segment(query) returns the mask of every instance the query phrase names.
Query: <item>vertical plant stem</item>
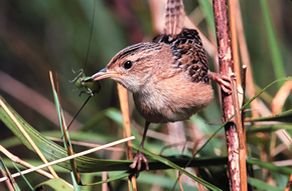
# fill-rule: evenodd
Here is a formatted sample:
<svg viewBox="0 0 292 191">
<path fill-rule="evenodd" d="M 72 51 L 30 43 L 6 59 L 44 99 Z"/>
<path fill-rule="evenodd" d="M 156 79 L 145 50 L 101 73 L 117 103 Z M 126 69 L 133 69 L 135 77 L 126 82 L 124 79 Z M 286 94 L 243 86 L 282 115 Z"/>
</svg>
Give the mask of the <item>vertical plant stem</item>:
<svg viewBox="0 0 292 191">
<path fill-rule="evenodd" d="M 232 54 L 232 58 L 233 62 L 234 70 L 236 77 L 237 87 L 242 84 L 241 79 L 241 70 L 239 58 L 238 49 L 237 33 L 236 28 L 236 19 L 235 15 L 236 15 L 235 5 L 236 7 L 235 2 L 237 0 L 228 0 L 229 4 L 229 18 L 230 22 L 231 40 Z"/>
<path fill-rule="evenodd" d="M 67 151 L 68 156 L 70 156 L 74 154 L 73 148 L 71 142 L 68 130 L 68 127 L 65 120 L 64 115 L 61 104 L 60 99 L 58 92 L 58 84 L 55 83 L 55 80 L 52 71 L 49 71 L 49 75 L 53 94 L 57 112 L 59 121 L 60 128 L 62 133 L 62 136 L 64 147 Z M 72 170 L 72 172 L 70 172 L 73 176 L 73 182 L 79 184 L 77 185 L 81 185 L 81 177 L 77 170 L 77 164 L 75 160 L 73 158 L 70 162 Z"/>
<path fill-rule="evenodd" d="M 102 172 L 102 181 L 104 181 L 104 184 L 103 182 L 101 186 L 102 190 L 103 191 L 108 191 L 109 190 L 108 187 L 108 183 L 106 181 L 108 178 L 108 173 L 106 172 Z"/>
<path fill-rule="evenodd" d="M 233 95 L 233 100 L 235 107 L 235 117 L 237 126 L 237 130 L 239 142 L 239 164 L 240 172 L 241 190 L 247 190 L 247 179 L 246 156 L 246 135 L 243 123 L 242 123 L 244 115 L 242 115 L 240 108 L 244 102 L 244 91 L 245 87 L 243 87 L 245 79 L 245 67 L 242 68 L 239 60 L 238 45 L 238 37 L 236 20 L 240 19 L 241 15 L 238 15 L 237 12 L 239 9 L 239 0 L 229 0 L 229 14 L 231 35 L 232 53 L 233 63 L 236 76 L 236 90 Z"/>
<path fill-rule="evenodd" d="M 222 90 L 223 121 L 227 122 L 225 126 L 225 133 L 227 145 L 228 158 L 227 171 L 229 178 L 229 184 L 230 190 L 235 191 L 240 190 L 244 191 L 247 190 L 246 174 L 245 153 L 245 141 L 243 129 L 242 129 L 239 105 L 237 94 L 233 91 L 232 95 L 227 95 Z M 219 69 L 221 74 L 227 76 L 232 76 L 234 68 L 233 61 L 231 43 L 231 37 L 229 29 L 228 15 L 227 6 L 227 0 L 213 0 L 213 6 L 214 12 L 216 33 L 218 49 Z M 234 78 L 231 84 L 236 84 Z M 232 89 L 236 89 L 236 87 Z M 240 159 L 244 159 L 243 161 Z"/>
<path fill-rule="evenodd" d="M 130 137 L 131 135 L 130 119 L 129 110 L 128 94 L 127 90 L 122 86 L 123 85 L 117 84 L 118 93 L 119 97 L 120 105 L 123 118 L 124 136 L 125 137 Z M 131 160 L 133 159 L 133 156 L 132 145 L 131 141 L 128 141 L 127 144 L 127 158 Z M 128 183 L 129 187 L 129 190 L 132 190 L 130 189 L 131 187 L 134 191 L 138 189 L 137 188 L 136 180 L 135 176 L 132 176 L 131 181 L 130 179 Z"/>
</svg>

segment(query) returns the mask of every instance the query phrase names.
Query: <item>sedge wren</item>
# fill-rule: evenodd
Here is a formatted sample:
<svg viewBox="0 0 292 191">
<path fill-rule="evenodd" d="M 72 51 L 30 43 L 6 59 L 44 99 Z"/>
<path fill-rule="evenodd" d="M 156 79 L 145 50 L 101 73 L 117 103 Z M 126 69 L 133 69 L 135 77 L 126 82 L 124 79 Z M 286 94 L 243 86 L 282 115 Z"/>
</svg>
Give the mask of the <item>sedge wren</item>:
<svg viewBox="0 0 292 191">
<path fill-rule="evenodd" d="M 150 123 L 163 123 L 187 120 L 195 113 L 210 103 L 213 97 L 213 90 L 210 84 L 210 79 L 217 81 L 226 93 L 230 92 L 230 84 L 228 78 L 222 77 L 218 74 L 209 71 L 206 54 L 197 30 L 183 28 L 180 33 L 174 36 L 163 34 L 158 36 L 151 42 L 144 42 L 132 45 L 118 52 L 110 61 L 106 67 L 90 77 L 91 80 L 96 81 L 107 78 L 110 78 L 121 84 L 127 89 L 132 92 L 135 104 L 138 111 L 146 120 L 141 146 L 143 147 L 147 130 Z M 147 160 L 142 153 L 138 152 L 133 161 L 130 167 L 139 171 L 142 169 L 148 169 L 148 165 Z"/>
</svg>

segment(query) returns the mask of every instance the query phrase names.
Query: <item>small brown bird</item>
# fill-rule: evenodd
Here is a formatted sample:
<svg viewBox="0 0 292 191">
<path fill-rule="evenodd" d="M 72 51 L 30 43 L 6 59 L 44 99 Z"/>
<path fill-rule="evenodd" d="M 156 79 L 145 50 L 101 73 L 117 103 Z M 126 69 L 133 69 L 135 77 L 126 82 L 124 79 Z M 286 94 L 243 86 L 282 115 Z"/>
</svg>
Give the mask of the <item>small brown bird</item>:
<svg viewBox="0 0 292 191">
<path fill-rule="evenodd" d="M 187 120 L 195 113 L 210 103 L 213 97 L 213 91 L 210 83 L 210 79 L 217 81 L 226 93 L 230 93 L 230 83 L 228 79 L 217 74 L 209 71 L 206 54 L 203 47 L 199 34 L 196 30 L 184 28 L 180 33 L 175 36 L 167 35 L 166 34 L 157 36 L 152 42 L 146 42 L 140 43 L 127 47 L 116 54 L 110 61 L 106 67 L 95 74 L 91 76 L 91 80 L 95 81 L 107 78 L 111 78 L 121 84 L 126 88 L 133 93 L 134 102 L 138 111 L 146 120 L 141 146 L 143 147 L 147 130 L 150 123 L 163 123 Z M 139 171 L 142 169 L 148 169 L 147 160 L 142 153 L 138 152 L 134 159 L 133 163 L 130 167 Z"/>
</svg>

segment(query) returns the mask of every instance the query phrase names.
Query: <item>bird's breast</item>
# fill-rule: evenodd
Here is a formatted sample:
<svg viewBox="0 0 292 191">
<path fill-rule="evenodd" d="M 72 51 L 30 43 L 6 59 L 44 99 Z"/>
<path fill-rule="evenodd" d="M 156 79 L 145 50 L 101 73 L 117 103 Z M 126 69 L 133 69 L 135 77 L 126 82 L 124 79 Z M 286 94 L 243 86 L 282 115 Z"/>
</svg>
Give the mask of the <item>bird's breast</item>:
<svg viewBox="0 0 292 191">
<path fill-rule="evenodd" d="M 153 85 L 145 91 L 141 91 L 133 94 L 135 104 L 137 109 L 142 116 L 148 121 L 154 123 L 160 123 L 180 121 L 187 120 L 192 115 L 205 106 L 212 100 L 213 94 L 212 88 L 209 84 L 201 83 L 187 83 L 190 85 L 181 85 L 175 84 L 175 79 L 172 83 L 165 81 L 161 81 L 160 83 Z"/>
<path fill-rule="evenodd" d="M 134 95 L 134 101 L 137 109 L 142 116 L 148 121 L 152 123 L 163 123 L 179 121 L 187 120 L 192 114 L 196 112 L 190 107 L 180 108 L 175 105 L 171 105 L 173 104 L 159 99 L 162 99 L 158 97 L 148 96 L 147 97 L 143 96 Z"/>
</svg>

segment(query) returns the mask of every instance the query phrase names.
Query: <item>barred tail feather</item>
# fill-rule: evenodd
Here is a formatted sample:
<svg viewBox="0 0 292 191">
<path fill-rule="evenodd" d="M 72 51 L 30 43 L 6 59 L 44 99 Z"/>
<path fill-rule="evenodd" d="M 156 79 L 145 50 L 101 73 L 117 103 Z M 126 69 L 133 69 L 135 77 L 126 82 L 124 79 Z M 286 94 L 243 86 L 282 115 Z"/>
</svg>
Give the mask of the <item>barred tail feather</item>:
<svg viewBox="0 0 292 191">
<path fill-rule="evenodd" d="M 167 0 L 166 6 L 165 17 L 165 23 L 164 34 L 171 35 L 175 35 L 179 34 L 182 30 L 184 26 L 184 22 L 185 14 L 183 0 Z"/>
</svg>

